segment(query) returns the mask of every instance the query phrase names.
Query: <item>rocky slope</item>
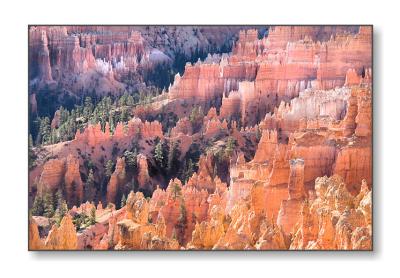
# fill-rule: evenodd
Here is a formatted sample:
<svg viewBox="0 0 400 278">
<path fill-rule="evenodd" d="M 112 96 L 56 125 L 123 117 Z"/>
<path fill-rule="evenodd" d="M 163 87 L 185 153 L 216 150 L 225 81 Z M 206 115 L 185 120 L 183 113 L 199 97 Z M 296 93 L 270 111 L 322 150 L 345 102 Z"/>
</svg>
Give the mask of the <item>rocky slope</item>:
<svg viewBox="0 0 400 278">
<path fill-rule="evenodd" d="M 319 250 L 372 250 L 372 29 L 368 26 L 355 27 L 311 26 L 276 26 L 270 28 L 267 35 L 260 38 L 259 31 L 247 28 L 239 32 L 230 53 L 209 55 L 202 61 L 187 64 L 182 75 L 178 73 L 169 88 L 146 104 L 132 107 L 130 121 L 116 123 L 114 129 L 108 124 L 89 124 L 77 132 L 73 140 L 45 146 L 36 151 L 38 159 L 29 174 L 29 191 L 32 198 L 44 198 L 61 191 L 68 208 L 60 218 L 60 205 L 53 217 L 33 215 L 29 223 L 29 249 L 58 249 L 175 250 L 179 249 L 276 250 L 308 249 Z M 39 62 L 31 66 L 38 84 L 59 82 L 69 73 L 82 77 L 88 72 L 101 68 L 108 79 L 123 85 L 121 77 L 125 67 L 135 71 L 139 66 L 150 69 L 152 48 L 159 44 L 167 56 L 192 29 L 182 27 L 161 29 L 124 27 L 85 27 L 32 27 L 30 42 L 32 59 Z M 235 28 L 224 27 L 220 35 L 204 26 L 181 51 L 190 51 L 190 45 L 205 45 L 214 41 L 220 44 L 232 38 Z M 176 121 L 165 130 L 165 117 L 176 114 Z M 88 198 L 91 189 L 96 195 Z M 52 125 L 60 121 L 55 117 Z"/>
</svg>

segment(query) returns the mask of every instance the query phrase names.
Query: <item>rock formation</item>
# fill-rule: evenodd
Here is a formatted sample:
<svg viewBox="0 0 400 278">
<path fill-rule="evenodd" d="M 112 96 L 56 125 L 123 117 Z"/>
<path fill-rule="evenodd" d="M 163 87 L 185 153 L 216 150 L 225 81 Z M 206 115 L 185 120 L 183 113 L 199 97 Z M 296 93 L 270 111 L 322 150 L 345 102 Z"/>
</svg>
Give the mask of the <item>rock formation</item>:
<svg viewBox="0 0 400 278">
<path fill-rule="evenodd" d="M 59 227 L 54 224 L 48 235 L 45 241 L 44 249 L 49 250 L 77 250 L 77 237 L 75 227 L 72 221 L 71 216 L 67 215 L 62 219 Z"/>
<path fill-rule="evenodd" d="M 290 162 L 290 172 L 288 184 L 288 188 L 289 196 L 288 200 L 284 200 L 282 201 L 277 220 L 277 224 L 282 227 L 284 233 L 288 234 L 293 232 L 294 225 L 298 222 L 300 215 L 302 204 L 305 198 L 304 179 L 304 159 L 291 159 Z"/>
<path fill-rule="evenodd" d="M 66 198 L 69 203 L 75 203 L 73 202 L 80 203 L 83 199 L 83 185 L 80 174 L 79 169 L 79 160 L 75 158 L 71 155 L 70 154 L 67 158 L 66 163 L 66 170 L 64 178 L 64 182 L 66 193 Z"/>
<path fill-rule="evenodd" d="M 110 180 L 107 186 L 107 202 L 111 203 L 115 203 L 117 200 L 116 198 L 119 192 L 120 192 L 120 188 L 124 183 L 126 177 L 125 168 L 125 159 L 123 158 L 119 158 L 118 157 L 116 166 L 114 171 L 110 178 Z"/>
<path fill-rule="evenodd" d="M 29 171 L 29 206 L 35 214 L 29 221 L 29 249 L 34 250 L 287 250 L 372 250 L 372 28 L 368 26 L 274 26 L 261 33 L 261 29 L 221 27 L 221 33 L 210 27 L 174 27 L 88 26 L 32 26 L 29 31 L 30 63 L 30 107 L 32 113 L 39 113 L 36 91 L 58 87 L 72 92 L 92 90 L 104 95 L 125 91 L 135 100 L 133 105 L 117 106 L 111 110 L 117 117 L 85 122 L 78 118 L 71 122 L 78 126 L 74 140 L 34 147 L 29 153 L 35 157 L 35 164 Z M 184 72 L 174 72 L 175 76 L 168 89 L 158 88 L 161 93 L 146 95 L 146 74 L 157 72 L 164 75 L 163 66 L 181 62 Z M 41 213 L 41 196 L 62 191 L 67 204 L 65 215 L 58 226 L 58 211 L 53 215 Z M 193 54 L 194 49 L 213 52 L 195 62 L 182 61 L 181 54 Z M 50 127 L 56 133 L 63 123 L 61 110 L 55 111 Z M 218 53 L 228 41 L 233 50 L 228 53 Z M 127 109 L 130 121 L 118 118 L 122 109 Z M 215 40 L 220 43 L 215 49 L 210 46 Z M 165 72 L 170 76 L 172 67 Z"/>
<path fill-rule="evenodd" d="M 177 249 L 178 245 L 176 241 L 165 238 L 165 221 L 160 217 L 155 224 L 149 223 L 149 206 L 147 201 L 140 192 L 136 193 L 131 192 L 128 198 L 126 210 L 127 210 L 127 218 L 118 223 L 119 233 L 120 240 L 116 247 L 118 249 L 155 249 L 159 250 L 166 249 Z"/>
<path fill-rule="evenodd" d="M 39 235 L 38 226 L 32 218 L 29 221 L 29 237 L 28 242 L 29 250 L 40 250 L 44 248 L 44 243 L 41 239 Z"/>
<path fill-rule="evenodd" d="M 329 178 L 325 177 L 316 179 L 315 187 L 317 198 L 309 203 L 304 203 L 301 213 L 298 231 L 294 234 L 294 239 L 290 247 L 292 249 L 311 249 L 346 250 L 350 249 L 361 250 L 371 250 L 372 235 L 370 217 L 371 210 L 370 203 L 371 192 L 366 188 L 360 193 L 364 196 L 358 205 L 356 199 L 347 190 L 342 179 L 338 176 L 333 176 Z"/>
<path fill-rule="evenodd" d="M 148 190 L 153 191 L 152 185 L 150 184 L 149 183 L 150 179 L 148 171 L 148 165 L 146 156 L 139 154 L 137 158 L 138 170 L 139 168 L 138 178 L 139 188 Z"/>
<path fill-rule="evenodd" d="M 44 164 L 42 174 L 41 172 L 39 183 L 38 190 L 40 194 L 41 194 L 49 190 L 52 191 L 56 191 L 58 187 L 61 183 L 63 181 L 65 170 L 65 161 L 61 159 L 51 159 Z"/>
</svg>

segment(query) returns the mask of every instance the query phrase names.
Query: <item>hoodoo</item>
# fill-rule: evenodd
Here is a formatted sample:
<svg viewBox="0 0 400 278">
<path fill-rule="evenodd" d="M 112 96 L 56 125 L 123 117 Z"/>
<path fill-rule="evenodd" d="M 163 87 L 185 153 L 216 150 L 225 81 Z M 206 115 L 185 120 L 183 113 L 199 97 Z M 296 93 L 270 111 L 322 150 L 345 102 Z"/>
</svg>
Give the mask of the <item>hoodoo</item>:
<svg viewBox="0 0 400 278">
<path fill-rule="evenodd" d="M 372 250 L 372 30 L 370 26 L 138 26 L 29 26 L 29 249 L 35 250 Z"/>
</svg>

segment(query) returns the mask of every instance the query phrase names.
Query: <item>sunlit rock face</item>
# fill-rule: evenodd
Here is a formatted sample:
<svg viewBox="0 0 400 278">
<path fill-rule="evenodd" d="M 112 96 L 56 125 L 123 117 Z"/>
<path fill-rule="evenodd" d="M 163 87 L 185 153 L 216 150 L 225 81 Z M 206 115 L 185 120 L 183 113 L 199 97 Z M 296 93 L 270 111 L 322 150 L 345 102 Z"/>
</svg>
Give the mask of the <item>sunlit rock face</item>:
<svg viewBox="0 0 400 278">
<path fill-rule="evenodd" d="M 179 245 L 175 240 L 166 238 L 166 229 L 165 220 L 160 215 L 154 223 L 149 223 L 149 206 L 148 201 L 144 198 L 143 194 L 139 192 L 135 194 L 131 192 L 128 197 L 127 201 L 126 210 L 127 211 L 126 218 L 118 223 L 119 241 L 115 248 L 118 249 L 149 249 L 162 250 L 177 249 Z"/>
<path fill-rule="evenodd" d="M 65 215 L 61 218 L 34 215 L 29 222 L 29 249 L 34 250 L 287 250 L 372 250 L 372 96 L 372 28 L 368 26 L 273 26 L 266 32 L 247 27 L 224 39 L 225 35 L 235 29 L 204 29 L 196 31 L 182 27 L 174 34 L 169 27 L 162 31 L 126 27 L 70 26 L 66 27 L 36 27 L 30 29 L 31 65 L 31 78 L 38 87 L 67 81 L 74 75 L 79 80 L 94 73 L 109 81 L 109 89 L 119 90 L 128 74 L 150 72 L 157 62 L 174 63 L 173 47 L 188 52 L 193 50 L 179 42 L 186 41 L 190 45 L 208 45 L 208 40 L 223 42 L 231 40 L 230 51 L 214 51 L 196 62 L 183 64 L 184 72 L 169 72 L 172 82 L 159 95 L 148 97 L 148 102 L 129 107 L 130 120 L 117 122 L 90 122 L 78 129 L 73 140 L 44 146 L 29 174 L 29 187 L 32 199 L 62 192 L 67 204 Z M 60 126 L 62 115 L 58 109 L 50 123 L 53 129 Z M 38 103 L 33 91 L 30 96 L 30 107 L 36 111 Z M 89 200 L 88 185 L 97 190 Z"/>
<path fill-rule="evenodd" d="M 114 173 L 111 175 L 110 180 L 107 186 L 107 201 L 110 203 L 115 203 L 116 201 L 116 197 L 121 188 L 124 184 L 126 176 L 125 169 L 125 159 L 123 158 L 118 158 Z"/>
<path fill-rule="evenodd" d="M 70 216 L 66 215 L 62 220 L 58 228 L 55 224 L 50 231 L 44 243 L 43 249 L 48 250 L 77 250 L 77 237 L 75 227 Z"/>
<path fill-rule="evenodd" d="M 288 188 L 289 196 L 288 200 L 282 201 L 277 220 L 277 224 L 282 227 L 283 231 L 286 233 L 292 233 L 293 227 L 299 220 L 302 202 L 305 198 L 304 177 L 304 159 L 291 159 L 290 162 L 290 172 L 288 184 Z"/>
<path fill-rule="evenodd" d="M 371 250 L 372 246 L 372 234 L 370 218 L 371 208 L 371 192 L 367 187 L 364 180 L 362 190 L 356 198 L 348 192 L 341 176 L 333 176 L 329 178 L 325 177 L 317 178 L 315 184 L 316 198 L 310 202 L 305 202 L 301 211 L 301 215 L 297 230 L 294 234 L 294 239 L 290 247 L 292 249 L 317 249 L 340 250 Z M 361 198 L 362 202 L 358 202 Z"/>
<path fill-rule="evenodd" d="M 29 30 L 29 42 L 30 48 L 34 51 L 30 51 L 30 72 L 32 80 L 37 79 L 39 86 L 43 86 L 52 82 L 59 82 L 65 85 L 68 83 L 68 87 L 73 88 L 74 84 L 70 80 L 86 76 L 95 76 L 107 80 L 108 85 L 102 89 L 120 90 L 124 86 L 114 80 L 119 77 L 125 72 L 131 70 L 136 70 L 140 62 L 145 63 L 149 63 L 150 50 L 145 46 L 144 41 L 140 33 L 133 31 L 113 36 L 105 30 L 95 33 L 81 33 L 73 27 L 59 26 L 32 26 Z M 83 82 L 79 81 L 84 87 L 101 89 L 101 86 L 95 86 L 89 82 Z"/>
<path fill-rule="evenodd" d="M 169 99 L 174 100 L 179 98 L 204 104 L 218 96 L 223 98 L 222 115 L 227 117 L 230 113 L 240 113 L 243 120 L 250 124 L 254 125 L 283 101 L 288 102 L 302 91 L 308 88 L 322 89 L 326 90 L 357 83 L 356 75 L 348 72 L 350 69 L 357 73 L 371 67 L 371 29 L 367 27 L 360 27 L 357 33 L 356 28 L 344 29 L 340 28 L 308 27 L 272 27 L 267 37 L 258 40 L 257 30 L 249 30 L 241 32 L 230 56 L 191 65 L 187 65 L 184 76 L 176 76 L 174 82 L 169 91 Z M 246 80 L 252 82 L 252 85 L 246 84 Z M 207 78 L 207 85 L 202 85 Z"/>
</svg>

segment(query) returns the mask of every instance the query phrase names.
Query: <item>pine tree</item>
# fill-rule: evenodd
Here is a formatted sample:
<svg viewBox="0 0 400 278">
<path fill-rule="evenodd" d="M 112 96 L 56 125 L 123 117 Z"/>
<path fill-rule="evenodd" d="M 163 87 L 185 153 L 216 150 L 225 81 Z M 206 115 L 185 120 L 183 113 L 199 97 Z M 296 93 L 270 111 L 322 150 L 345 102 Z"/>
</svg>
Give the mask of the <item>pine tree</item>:
<svg viewBox="0 0 400 278">
<path fill-rule="evenodd" d="M 154 152 L 154 158 L 159 166 L 162 167 L 164 167 L 163 163 L 164 159 L 163 152 L 162 142 L 160 141 L 159 141 L 156 146 Z"/>
<path fill-rule="evenodd" d="M 134 104 L 134 100 L 132 96 L 130 94 L 127 98 L 126 104 L 128 105 L 126 106 L 133 106 Z"/>
<path fill-rule="evenodd" d="M 94 174 L 92 169 L 90 169 L 89 172 L 87 180 L 84 185 L 84 200 L 89 201 L 93 201 L 94 197 Z"/>
<path fill-rule="evenodd" d="M 194 171 L 194 165 L 191 159 L 189 159 L 189 161 L 187 165 L 186 176 L 185 182 L 193 175 Z"/>
<path fill-rule="evenodd" d="M 114 164 L 112 160 L 108 160 L 105 166 L 105 173 L 106 177 L 109 177 L 107 178 L 111 177 L 111 176 L 113 172 L 113 170 Z"/>
<path fill-rule="evenodd" d="M 37 194 L 34 201 L 32 208 L 32 215 L 38 216 L 42 216 L 44 213 L 44 203 L 43 199 L 41 195 Z"/>
<path fill-rule="evenodd" d="M 35 160 L 36 156 L 33 150 L 33 143 L 32 136 L 33 135 L 29 134 L 28 141 L 28 161 L 29 169 L 30 169 L 35 166 Z"/>
<path fill-rule="evenodd" d="M 127 102 L 127 98 L 128 96 L 127 92 L 124 92 L 124 93 L 120 98 L 118 102 L 119 106 L 125 106 Z"/>
<path fill-rule="evenodd" d="M 62 200 L 55 213 L 55 215 L 56 221 L 58 225 L 60 224 L 63 218 L 66 214 L 68 211 L 68 209 L 67 204 L 65 200 Z"/>
<path fill-rule="evenodd" d="M 54 213 L 54 201 L 53 194 L 49 192 L 46 192 L 44 195 L 43 199 L 44 205 L 44 216 L 49 218 L 53 217 Z"/>
<path fill-rule="evenodd" d="M 236 145 L 236 140 L 234 138 L 230 137 L 229 137 L 227 141 L 225 151 L 225 155 L 226 157 L 230 157 L 232 155 Z"/>
<path fill-rule="evenodd" d="M 195 132 L 200 128 L 202 120 L 203 120 L 204 116 L 201 105 L 193 108 L 190 115 L 189 116 L 189 120 L 191 121 L 193 129 Z"/>
<path fill-rule="evenodd" d="M 183 202 L 180 205 L 180 215 L 179 215 L 177 223 L 175 227 L 177 230 L 177 238 L 178 240 L 182 245 L 183 241 L 185 232 L 187 225 L 187 213 L 186 208 Z"/>
<path fill-rule="evenodd" d="M 58 189 L 55 195 L 55 199 L 56 197 L 55 201 L 56 201 L 55 205 L 58 209 L 62 204 L 63 200 L 64 200 L 62 190 L 60 189 Z"/>
<path fill-rule="evenodd" d="M 89 225 L 94 225 L 96 222 L 96 209 L 97 208 L 93 207 L 90 212 L 89 221 Z"/>
<path fill-rule="evenodd" d="M 136 148 L 134 153 L 133 153 L 129 151 L 125 151 L 124 155 L 127 168 L 127 169 L 134 170 L 137 166 L 137 153 Z"/>
<path fill-rule="evenodd" d="M 90 97 L 86 97 L 84 103 L 83 113 L 87 121 L 90 117 L 92 113 L 93 109 L 92 99 Z"/>
<path fill-rule="evenodd" d="M 174 194 L 174 199 L 175 199 L 179 196 L 181 195 L 181 187 L 176 183 L 174 183 L 172 188 L 173 196 Z"/>
<path fill-rule="evenodd" d="M 109 117 L 109 121 L 110 131 L 113 132 L 115 128 L 114 119 L 114 113 L 112 112 L 110 112 Z"/>
<path fill-rule="evenodd" d="M 62 106 L 61 106 L 59 110 L 60 112 L 60 125 L 63 125 L 66 121 L 67 123 L 67 121 L 69 117 L 69 111 Z"/>
<path fill-rule="evenodd" d="M 167 171 L 169 175 L 171 175 L 176 172 L 176 167 L 179 166 L 179 155 L 178 144 L 175 140 L 175 142 L 171 142 L 170 144 L 168 156 L 167 167 Z"/>
<path fill-rule="evenodd" d="M 126 199 L 127 201 L 125 194 L 123 194 L 121 200 L 121 206 L 119 207 L 123 208 L 126 204 Z"/>
<path fill-rule="evenodd" d="M 261 138 L 261 134 L 262 135 L 261 131 L 259 127 L 257 127 L 256 132 L 256 138 L 258 142 Z"/>
<path fill-rule="evenodd" d="M 50 143 L 51 130 L 50 121 L 48 117 L 45 117 L 40 120 L 39 134 L 41 141 L 42 144 L 44 145 Z"/>
<path fill-rule="evenodd" d="M 64 216 L 68 211 L 68 206 L 66 202 L 66 200 L 63 200 L 61 205 L 60 208 L 61 215 Z"/>
<path fill-rule="evenodd" d="M 76 214 L 73 219 L 73 223 L 76 228 L 76 231 L 80 231 L 79 230 L 81 226 L 83 221 L 82 220 L 82 214 Z"/>
<path fill-rule="evenodd" d="M 129 120 L 129 116 L 126 108 L 121 108 L 121 112 L 120 121 L 125 122 L 127 122 Z"/>
</svg>

